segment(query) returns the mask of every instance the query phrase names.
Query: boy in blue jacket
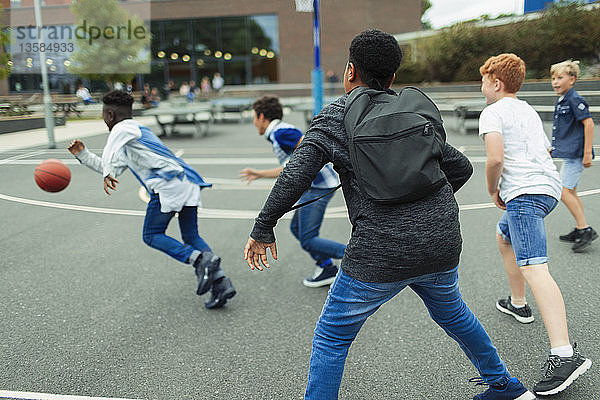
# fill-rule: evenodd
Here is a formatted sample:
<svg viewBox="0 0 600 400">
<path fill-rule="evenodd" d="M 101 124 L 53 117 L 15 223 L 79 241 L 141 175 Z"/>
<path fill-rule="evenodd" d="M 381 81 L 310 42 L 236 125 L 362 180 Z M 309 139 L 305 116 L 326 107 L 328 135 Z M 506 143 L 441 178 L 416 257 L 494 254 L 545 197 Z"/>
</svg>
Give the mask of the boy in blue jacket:
<svg viewBox="0 0 600 400">
<path fill-rule="evenodd" d="M 334 193 L 326 194 L 340 184 L 338 176 L 329 163 L 321 169 L 309 188 L 303 194 L 299 201 L 301 203 L 322 197 L 314 202 L 296 210 L 290 226 L 292 233 L 300 242 L 301 246 L 314 259 L 317 266 L 312 276 L 304 279 L 303 284 L 308 287 L 319 287 L 330 285 L 334 280 L 338 270 L 332 259 L 342 259 L 346 246 L 340 243 L 319 237 L 319 233 L 326 208 Z M 252 103 L 255 114 L 254 123 L 259 134 L 269 141 L 281 166 L 266 170 L 257 170 L 250 168 L 246 168 L 240 171 L 240 177 L 249 183 L 257 178 L 277 178 L 293 152 L 303 139 L 304 135 L 299 129 L 282 121 L 283 113 L 282 105 L 276 96 L 263 96 Z"/>
<path fill-rule="evenodd" d="M 551 153 L 553 158 L 563 158 L 563 165 L 561 170 L 562 192 L 561 198 L 575 219 L 576 226 L 570 233 L 560 236 L 561 241 L 573 242 L 572 251 L 581 252 L 588 247 L 598 236 L 596 232 L 586 221 L 582 202 L 577 194 L 576 189 L 584 169 L 591 167 L 594 156 L 592 147 L 594 131 L 594 126 L 587 102 L 577 93 L 573 87 L 580 70 L 578 61 L 567 60 L 551 66 L 552 86 L 556 94 L 560 96 L 555 107 L 553 122 L 552 141 Z"/>
<path fill-rule="evenodd" d="M 89 151 L 79 139 L 71 141 L 68 149 L 80 162 L 103 176 L 105 192 L 110 195 L 110 190 L 116 190 L 117 178 L 126 168 L 130 170 L 150 195 L 143 227 L 143 241 L 149 246 L 163 252 L 181 262 L 193 265 L 198 279 L 197 295 L 201 295 L 211 290 L 211 298 L 205 302 L 205 307 L 209 309 L 220 308 L 237 293 L 220 266 L 220 257 L 214 254 L 206 242 L 198 235 L 197 220 L 197 207 L 201 206 L 200 190 L 212 185 L 203 181 L 201 176 L 187 164 L 176 156 L 147 128 L 132 119 L 132 111 L 133 97 L 124 91 L 114 90 L 103 97 L 103 118 L 110 132 L 101 157 Z M 177 212 L 183 243 L 165 234 L 168 224 Z"/>
</svg>

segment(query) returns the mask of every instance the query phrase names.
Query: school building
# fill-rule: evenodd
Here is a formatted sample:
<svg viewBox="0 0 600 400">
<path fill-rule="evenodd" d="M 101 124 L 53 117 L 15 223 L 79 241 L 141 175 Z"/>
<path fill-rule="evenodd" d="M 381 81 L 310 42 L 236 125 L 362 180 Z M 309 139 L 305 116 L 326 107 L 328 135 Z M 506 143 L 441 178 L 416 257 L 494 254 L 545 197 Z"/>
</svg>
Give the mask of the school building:
<svg viewBox="0 0 600 400">
<path fill-rule="evenodd" d="M 313 41 L 313 15 L 309 12 L 297 12 L 295 0 L 120 0 L 121 4 L 149 1 L 152 58 L 150 73 L 137 78 L 156 87 L 172 79 L 177 86 L 184 81 L 195 80 L 198 84 L 204 76 L 212 77 L 214 72 L 220 72 L 227 85 L 237 85 L 271 83 L 309 83 L 314 62 Z M 321 68 L 325 72 L 332 69 L 340 79 L 344 68 L 351 39 L 360 31 L 371 28 L 377 28 L 393 34 L 421 30 L 421 0 L 320 0 L 321 49 Z M 9 77 L 10 90 L 40 90 L 40 74 L 17 73 Z M 53 64 L 61 68 L 49 71 L 52 90 L 61 91 L 61 85 L 74 78 L 62 66 L 67 60 L 69 53 L 64 53 L 65 60 Z M 11 9 L 33 8 L 33 0 L 4 0 L 3 26 L 8 26 Z M 45 15 L 69 7 L 72 0 L 41 0 Z M 74 24 L 75 22 L 52 16 L 44 19 L 44 24 Z"/>
</svg>

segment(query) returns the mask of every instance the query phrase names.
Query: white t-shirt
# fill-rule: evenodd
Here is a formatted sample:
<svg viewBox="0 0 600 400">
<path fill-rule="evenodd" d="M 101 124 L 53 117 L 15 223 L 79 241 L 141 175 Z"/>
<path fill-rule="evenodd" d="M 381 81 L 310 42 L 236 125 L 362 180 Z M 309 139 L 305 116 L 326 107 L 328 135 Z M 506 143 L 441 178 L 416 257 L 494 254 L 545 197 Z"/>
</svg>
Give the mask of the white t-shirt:
<svg viewBox="0 0 600 400">
<path fill-rule="evenodd" d="M 496 131 L 502 135 L 504 150 L 504 158 L 503 169 L 499 184 L 500 190 L 500 197 L 505 203 L 523 194 L 542 194 L 551 196 L 558 200 L 560 199 L 562 187 L 559 174 L 548 152 L 550 145 L 549 140 L 544 132 L 542 122 L 538 114 L 527 102 L 515 98 L 505 97 L 484 108 L 480 116 L 479 123 L 479 135 L 482 139 L 485 134 Z"/>
</svg>

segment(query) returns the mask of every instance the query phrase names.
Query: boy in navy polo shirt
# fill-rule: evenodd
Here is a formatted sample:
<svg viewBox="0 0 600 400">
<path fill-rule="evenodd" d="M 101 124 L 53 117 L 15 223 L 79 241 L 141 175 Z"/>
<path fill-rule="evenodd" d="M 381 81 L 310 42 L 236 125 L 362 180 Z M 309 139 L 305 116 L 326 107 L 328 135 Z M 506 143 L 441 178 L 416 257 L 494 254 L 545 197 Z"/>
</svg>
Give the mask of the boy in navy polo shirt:
<svg viewBox="0 0 600 400">
<path fill-rule="evenodd" d="M 331 258 L 340 259 L 344 256 L 346 246 L 340 243 L 319 237 L 319 232 L 326 208 L 333 195 L 332 193 L 296 210 L 290 228 L 294 236 L 299 240 L 302 247 L 315 260 L 317 267 L 312 276 L 303 280 L 303 284 L 308 287 L 319 287 L 332 284 L 337 273 L 337 266 L 333 264 Z M 254 101 L 253 108 L 255 112 L 254 122 L 259 134 L 264 136 L 271 143 L 275 154 L 282 166 L 267 170 L 257 170 L 250 168 L 243 169 L 240 173 L 241 180 L 249 182 L 259 178 L 277 178 L 293 152 L 300 143 L 304 136 L 302 132 L 292 125 L 282 122 L 282 106 L 277 97 L 273 96 L 264 96 Z M 308 190 L 304 192 L 299 201 L 301 203 L 309 201 L 324 195 L 339 185 L 339 179 L 331 165 L 327 164 L 320 171 Z"/>
<path fill-rule="evenodd" d="M 573 87 L 580 70 L 578 61 L 567 60 L 551 66 L 552 85 L 555 92 L 560 96 L 556 104 L 554 113 L 551 154 L 553 158 L 565 159 L 561 170 L 562 192 L 561 198 L 575 219 L 576 226 L 570 233 L 560 236 L 560 240 L 573 242 L 572 251 L 580 252 L 587 248 L 598 236 L 595 230 L 586 221 L 582 203 L 576 192 L 576 188 L 580 180 L 584 168 L 592 167 L 592 160 L 594 156 L 592 147 L 594 130 L 594 125 L 586 101 L 577 93 Z"/>
</svg>

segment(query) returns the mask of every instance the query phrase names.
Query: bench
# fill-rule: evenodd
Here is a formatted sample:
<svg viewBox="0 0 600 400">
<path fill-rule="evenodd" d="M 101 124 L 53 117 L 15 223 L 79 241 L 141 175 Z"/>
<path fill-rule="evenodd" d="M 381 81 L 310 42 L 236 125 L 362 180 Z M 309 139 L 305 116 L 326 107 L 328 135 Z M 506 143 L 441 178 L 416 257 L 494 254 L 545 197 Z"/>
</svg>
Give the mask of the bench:
<svg viewBox="0 0 600 400">
<path fill-rule="evenodd" d="M 55 114 L 62 113 L 65 118 L 69 116 L 73 113 L 80 117 L 81 117 L 81 111 L 78 107 L 81 102 L 80 98 L 74 95 L 51 94 L 51 99 L 53 106 L 53 111 Z"/>
<path fill-rule="evenodd" d="M 29 115 L 33 113 L 29 108 L 30 105 L 35 104 L 39 94 L 35 93 L 29 96 L 25 95 L 14 95 L 0 96 L 0 114 L 7 116 L 14 116 Z"/>
<path fill-rule="evenodd" d="M 458 121 L 458 131 L 462 134 L 467 134 L 469 130 L 473 130 L 478 128 L 478 121 L 481 113 L 486 105 L 481 102 L 472 102 L 470 103 L 463 103 L 455 106 L 455 115 Z M 550 105 L 532 105 L 535 111 L 539 114 L 543 121 L 551 121 L 553 117 L 555 107 Z M 590 106 L 589 109 L 593 120 L 598 121 L 600 118 L 600 106 Z"/>
</svg>

